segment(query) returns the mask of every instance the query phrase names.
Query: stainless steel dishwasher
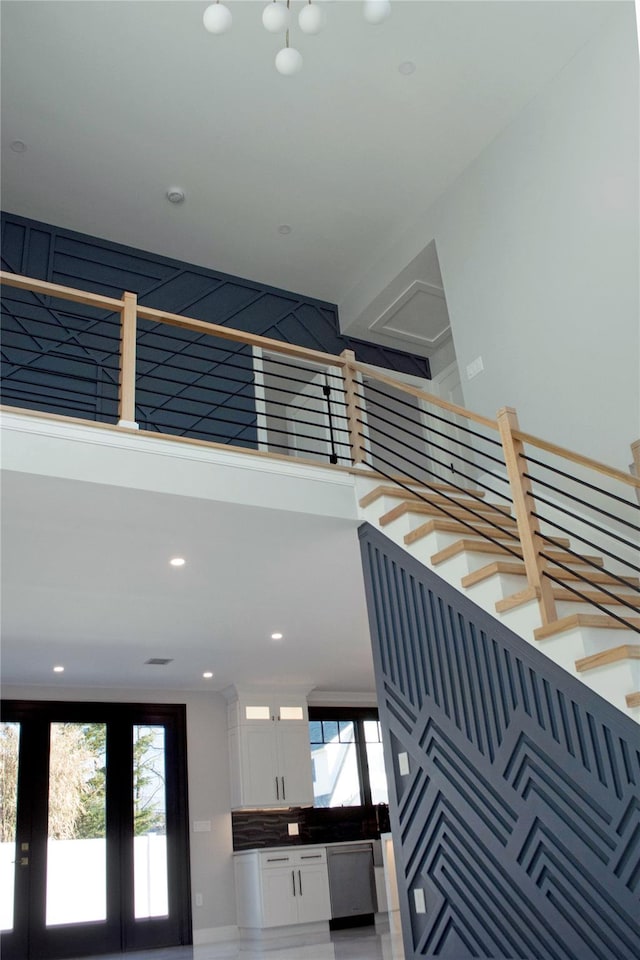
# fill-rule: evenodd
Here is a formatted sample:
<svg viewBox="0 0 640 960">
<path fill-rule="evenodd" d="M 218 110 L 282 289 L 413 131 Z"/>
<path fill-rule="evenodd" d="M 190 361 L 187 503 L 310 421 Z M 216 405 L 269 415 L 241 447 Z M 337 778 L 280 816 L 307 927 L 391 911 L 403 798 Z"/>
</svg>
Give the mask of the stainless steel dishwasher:
<svg viewBox="0 0 640 960">
<path fill-rule="evenodd" d="M 354 923 L 372 923 L 376 908 L 375 883 L 372 844 L 360 844 L 356 845 L 327 846 L 327 860 L 331 905 L 332 925 L 348 925 L 348 921 Z"/>
</svg>

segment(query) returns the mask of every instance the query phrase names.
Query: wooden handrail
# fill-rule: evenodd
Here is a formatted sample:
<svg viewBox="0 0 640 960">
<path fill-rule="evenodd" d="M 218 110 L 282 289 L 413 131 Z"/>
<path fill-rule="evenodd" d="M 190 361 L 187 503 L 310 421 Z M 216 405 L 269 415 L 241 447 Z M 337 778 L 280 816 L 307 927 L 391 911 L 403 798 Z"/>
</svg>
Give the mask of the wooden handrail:
<svg viewBox="0 0 640 960">
<path fill-rule="evenodd" d="M 350 364 L 352 369 L 364 375 L 398 389 L 399 391 L 425 401 L 471 421 L 489 428 L 497 432 L 498 428 L 497 422 L 452 403 L 443 400 L 438 397 L 418 388 L 403 383 L 393 378 L 375 371 L 363 364 L 356 362 Z"/>
<path fill-rule="evenodd" d="M 346 362 L 343 357 L 329 354 L 266 337 L 251 334 L 216 324 L 144 306 L 137 304 L 137 317 L 144 319 L 190 330 L 197 333 L 206 334 L 287 355 L 300 360 L 343 368 Z M 0 271 L 0 283 L 8 286 L 104 309 L 121 313 L 124 308 L 124 293 L 122 299 L 116 299 L 4 271 Z"/>
<path fill-rule="evenodd" d="M 635 477 L 628 473 L 609 466 L 591 458 L 582 455 L 528 433 L 515 429 L 512 435 L 518 440 L 559 456 L 574 463 L 593 469 L 611 478 L 640 489 L 640 478 Z"/>
<path fill-rule="evenodd" d="M 114 311 L 122 311 L 124 301 L 85 291 L 81 291 L 65 286 L 20 275 L 5 271 L 0 271 L 0 283 L 19 289 L 25 289 L 38 294 L 71 300 L 82 304 Z"/>
<path fill-rule="evenodd" d="M 346 362 L 341 356 L 333 355 L 257 335 L 247 333 L 212 323 L 139 305 L 137 313 L 139 318 L 182 328 L 198 333 L 212 335 L 222 339 L 239 342 L 266 350 L 281 353 L 300 360 L 343 368 Z"/>
</svg>

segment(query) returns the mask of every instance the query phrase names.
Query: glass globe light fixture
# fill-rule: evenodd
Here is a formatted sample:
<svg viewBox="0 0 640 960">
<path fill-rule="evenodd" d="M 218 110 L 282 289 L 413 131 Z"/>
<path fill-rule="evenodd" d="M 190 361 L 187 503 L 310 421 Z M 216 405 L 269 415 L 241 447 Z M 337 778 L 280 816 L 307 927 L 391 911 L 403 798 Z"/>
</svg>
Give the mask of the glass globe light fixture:
<svg viewBox="0 0 640 960">
<path fill-rule="evenodd" d="M 300 28 L 305 34 L 314 35 L 320 32 L 324 24 L 324 12 L 319 5 L 310 2 L 302 8 L 299 14 L 298 21 Z"/>
<path fill-rule="evenodd" d="M 296 74 L 301 70 L 303 63 L 303 59 L 300 53 L 294 48 L 287 46 L 280 50 L 276 56 L 275 61 L 275 65 L 278 72 L 285 76 L 290 76 Z"/>
<path fill-rule="evenodd" d="M 218 0 L 206 8 L 203 15 L 203 22 L 206 29 L 213 34 L 221 34 L 226 32 L 231 28 L 232 22 L 232 14 L 228 8 Z"/>
<path fill-rule="evenodd" d="M 262 20 L 265 29 L 272 33 L 280 33 L 284 32 L 288 29 L 290 20 L 290 10 L 286 3 L 281 0 L 274 0 L 263 9 Z"/>
<path fill-rule="evenodd" d="M 376 25 L 381 23 L 390 15 L 391 9 L 390 0 L 365 0 L 363 11 L 364 18 L 368 23 Z"/>
</svg>

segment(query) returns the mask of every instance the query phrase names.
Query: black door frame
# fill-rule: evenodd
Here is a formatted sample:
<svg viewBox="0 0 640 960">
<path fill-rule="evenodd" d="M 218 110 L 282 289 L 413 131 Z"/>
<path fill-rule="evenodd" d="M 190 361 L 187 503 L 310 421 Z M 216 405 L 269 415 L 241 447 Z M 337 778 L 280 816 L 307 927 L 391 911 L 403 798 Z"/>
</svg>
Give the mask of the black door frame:
<svg viewBox="0 0 640 960">
<path fill-rule="evenodd" d="M 110 703 L 51 701 L 2 701 L 2 720 L 21 723 L 14 915 L 14 930 L 2 933 L 2 953 L 4 960 L 52 960 L 58 958 L 192 943 L 189 850 L 186 737 L 186 707 L 180 704 Z M 49 725 L 53 722 L 94 722 L 107 724 L 107 921 L 45 927 Z M 132 729 L 135 724 L 165 727 L 166 801 L 169 917 L 138 920 L 134 919 L 133 873 L 133 754 Z M 28 843 L 29 867 L 20 867 L 21 843 Z M 39 758 L 37 763 L 29 762 L 28 758 Z"/>
</svg>

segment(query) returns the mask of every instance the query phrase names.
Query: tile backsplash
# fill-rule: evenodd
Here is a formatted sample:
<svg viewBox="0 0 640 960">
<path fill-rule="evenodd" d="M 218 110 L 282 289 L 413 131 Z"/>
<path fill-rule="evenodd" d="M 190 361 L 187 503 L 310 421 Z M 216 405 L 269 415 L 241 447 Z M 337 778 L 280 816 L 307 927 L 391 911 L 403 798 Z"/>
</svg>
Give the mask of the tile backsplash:
<svg viewBox="0 0 640 960">
<path fill-rule="evenodd" d="M 387 804 L 380 804 L 374 807 L 294 808 L 287 810 L 234 811 L 232 815 L 233 849 L 237 851 L 262 847 L 375 839 L 390 829 Z M 293 836 L 289 834 L 289 825 L 293 823 L 298 825 L 299 833 Z"/>
</svg>

